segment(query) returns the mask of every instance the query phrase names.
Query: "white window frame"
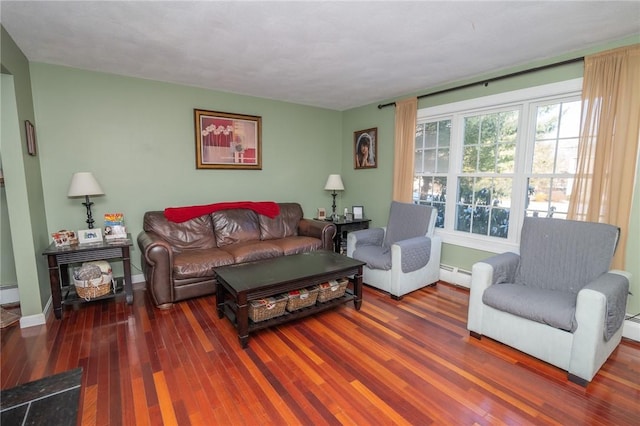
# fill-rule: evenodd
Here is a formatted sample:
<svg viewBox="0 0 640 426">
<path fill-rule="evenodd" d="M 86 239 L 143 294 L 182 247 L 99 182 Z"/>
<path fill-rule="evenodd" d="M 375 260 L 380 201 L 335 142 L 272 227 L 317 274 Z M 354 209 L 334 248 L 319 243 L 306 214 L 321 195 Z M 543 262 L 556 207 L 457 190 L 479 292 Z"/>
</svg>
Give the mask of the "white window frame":
<svg viewBox="0 0 640 426">
<path fill-rule="evenodd" d="M 489 252 L 499 253 L 507 251 L 519 252 L 520 232 L 525 211 L 526 181 L 531 166 L 535 133 L 536 108 L 541 102 L 560 101 L 573 96 L 581 96 L 582 78 L 578 78 L 494 95 L 420 109 L 417 113 L 417 122 L 436 121 L 449 119 L 452 123 L 450 149 L 449 170 L 447 174 L 447 189 L 446 214 L 444 228 L 436 228 L 436 234 L 442 237 L 443 242 Z M 518 109 L 520 118 L 515 163 L 514 184 L 511 201 L 508 238 L 491 237 L 455 230 L 455 217 L 457 194 L 457 180 L 461 173 L 462 159 L 462 133 L 464 129 L 464 118 L 473 115 L 485 114 L 509 108 Z"/>
</svg>

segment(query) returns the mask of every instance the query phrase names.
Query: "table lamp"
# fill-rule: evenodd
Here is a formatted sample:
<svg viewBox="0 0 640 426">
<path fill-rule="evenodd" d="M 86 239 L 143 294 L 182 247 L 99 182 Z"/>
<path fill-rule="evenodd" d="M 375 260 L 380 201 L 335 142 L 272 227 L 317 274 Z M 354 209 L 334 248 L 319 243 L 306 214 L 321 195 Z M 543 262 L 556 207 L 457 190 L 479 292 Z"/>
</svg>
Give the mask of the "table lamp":
<svg viewBox="0 0 640 426">
<path fill-rule="evenodd" d="M 344 191 L 344 186 L 340 174 L 331 174 L 328 178 L 325 185 L 324 189 L 332 191 L 332 195 L 333 199 L 331 220 L 335 220 L 337 218 L 336 211 L 336 201 L 335 203 L 337 192 L 335 191 Z"/>
<path fill-rule="evenodd" d="M 68 192 L 68 197 L 79 197 L 84 196 L 86 201 L 82 204 L 86 207 L 88 228 L 92 230 L 94 221 L 92 217 L 91 206 L 94 204 L 90 200 L 89 196 L 100 195 L 105 195 L 101 187 L 91 172 L 79 172 L 73 174 Z"/>
</svg>

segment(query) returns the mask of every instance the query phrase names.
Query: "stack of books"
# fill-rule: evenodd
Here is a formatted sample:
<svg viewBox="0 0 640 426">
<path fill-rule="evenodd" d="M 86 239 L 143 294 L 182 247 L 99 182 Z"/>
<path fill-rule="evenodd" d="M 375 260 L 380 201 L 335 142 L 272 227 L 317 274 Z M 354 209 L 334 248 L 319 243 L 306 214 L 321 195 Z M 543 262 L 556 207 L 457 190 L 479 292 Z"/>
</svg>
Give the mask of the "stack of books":
<svg viewBox="0 0 640 426">
<path fill-rule="evenodd" d="M 104 235 L 106 240 L 122 239 L 126 239 L 127 235 L 126 228 L 124 224 L 124 217 L 122 213 L 108 213 L 104 215 Z"/>
</svg>

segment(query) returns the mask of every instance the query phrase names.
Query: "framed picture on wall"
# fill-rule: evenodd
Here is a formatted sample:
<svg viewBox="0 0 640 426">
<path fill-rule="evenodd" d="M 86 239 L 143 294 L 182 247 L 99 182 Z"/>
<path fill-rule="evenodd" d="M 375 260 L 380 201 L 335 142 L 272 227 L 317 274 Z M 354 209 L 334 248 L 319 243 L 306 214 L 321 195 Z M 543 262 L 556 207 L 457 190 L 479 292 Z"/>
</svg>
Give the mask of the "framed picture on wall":
<svg viewBox="0 0 640 426">
<path fill-rule="evenodd" d="M 357 169 L 377 168 L 377 128 L 372 128 L 370 129 L 362 130 L 354 132 L 354 168 Z"/>
<path fill-rule="evenodd" d="M 27 151 L 29 155 L 34 156 L 36 155 L 36 141 L 35 128 L 33 124 L 29 120 L 25 120 L 26 139 L 27 145 Z"/>
<path fill-rule="evenodd" d="M 255 116 L 195 109 L 196 169 L 261 169 L 262 148 L 261 141 L 261 117 Z"/>
</svg>

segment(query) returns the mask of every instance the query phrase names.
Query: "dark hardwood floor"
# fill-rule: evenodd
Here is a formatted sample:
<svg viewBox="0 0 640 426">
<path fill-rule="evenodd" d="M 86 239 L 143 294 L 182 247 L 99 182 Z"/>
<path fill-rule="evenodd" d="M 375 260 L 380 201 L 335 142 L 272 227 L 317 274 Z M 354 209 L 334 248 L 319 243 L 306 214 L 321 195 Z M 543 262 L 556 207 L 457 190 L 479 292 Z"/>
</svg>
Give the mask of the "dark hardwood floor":
<svg viewBox="0 0 640 426">
<path fill-rule="evenodd" d="M 143 289 L 136 289 L 133 307 L 120 300 L 88 303 L 76 310 L 66 308 L 62 322 L 51 318 L 46 325 L 22 329 L 15 325 L 1 331 L 1 389 L 78 367 L 84 368 L 79 419 L 81 425 L 199 425 L 417 424 L 473 425 L 477 424 L 640 425 L 640 343 L 625 339 L 586 389 L 568 381 L 565 372 L 489 339 L 473 340 L 465 329 L 469 291 L 442 283 L 413 293 L 398 301 L 366 286 L 363 307 L 358 313 L 351 303 L 320 315 L 251 335 L 248 349 L 242 350 L 229 320 L 216 318 L 214 296 L 178 303 L 169 312 L 155 309 Z"/>
</svg>

